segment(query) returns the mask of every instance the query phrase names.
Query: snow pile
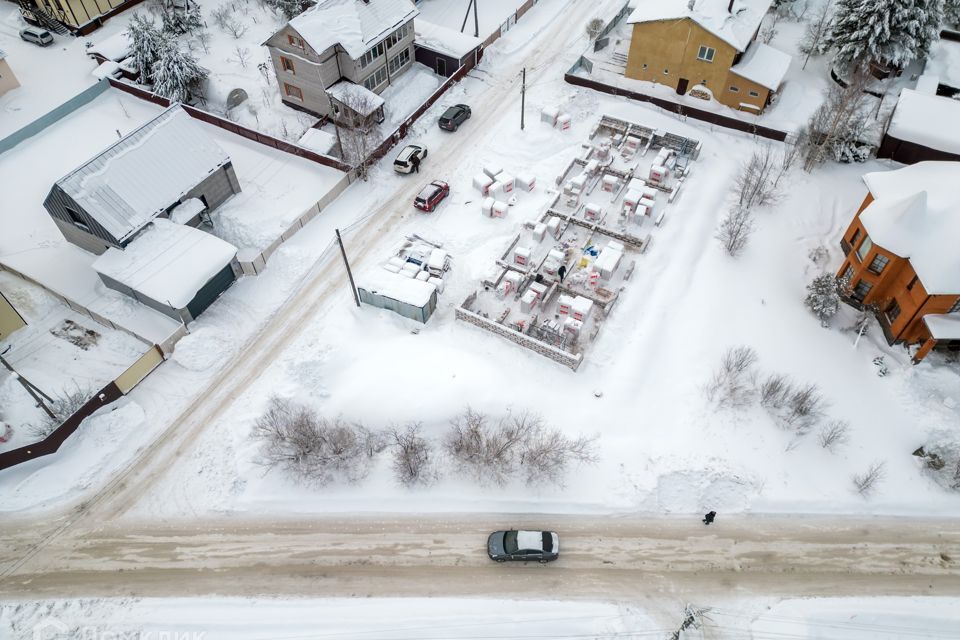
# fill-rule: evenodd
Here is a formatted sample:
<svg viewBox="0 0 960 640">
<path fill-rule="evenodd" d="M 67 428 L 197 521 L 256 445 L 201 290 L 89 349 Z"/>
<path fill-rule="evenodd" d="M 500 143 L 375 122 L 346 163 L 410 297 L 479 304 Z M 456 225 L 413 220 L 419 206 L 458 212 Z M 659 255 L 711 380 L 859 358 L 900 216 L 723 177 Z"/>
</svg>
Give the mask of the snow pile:
<svg viewBox="0 0 960 640">
<path fill-rule="evenodd" d="M 231 263 L 238 251 L 235 247 L 211 234 L 164 219 L 156 219 L 123 250 L 112 247 L 93 262 L 94 270 L 129 287 L 138 293 L 177 309 L 186 307 L 204 285 L 215 275 Z"/>
<path fill-rule="evenodd" d="M 941 96 L 929 95 L 910 89 L 903 89 L 895 108 L 887 133 L 891 136 L 900 140 L 913 142 L 929 148 L 960 155 L 960 128 L 954 124 L 960 120 L 960 101 Z"/>
<path fill-rule="evenodd" d="M 957 186 L 960 182 L 960 162 L 939 162 L 927 161 L 892 171 L 868 173 L 863 178 L 874 199 L 859 216 L 874 244 L 909 260 L 928 294 L 960 294 L 960 255 L 956 248 L 956 238 L 960 237 L 960 204 L 957 200 Z"/>
<path fill-rule="evenodd" d="M 290 21 L 290 26 L 297 31 L 317 54 L 321 54 L 327 49 L 337 44 L 343 47 L 355 61 L 386 35 L 412 19 L 419 13 L 410 0 L 323 0 L 316 5 Z"/>
<path fill-rule="evenodd" d="M 229 360 L 237 350 L 236 337 L 229 333 L 225 333 L 222 329 L 205 325 L 193 330 L 177 343 L 171 359 L 190 371 L 209 371 Z"/>
<path fill-rule="evenodd" d="M 122 241 L 140 229 L 152 218 L 174 203 L 188 191 L 202 182 L 211 173 L 230 161 L 229 157 L 183 109 L 175 105 L 156 118 L 122 139 L 56 183 L 115 238 Z"/>
<path fill-rule="evenodd" d="M 631 24 L 683 19 L 688 18 L 740 51 L 744 51 L 751 41 L 773 0 L 733 0 L 732 12 L 728 11 L 729 0 L 637 0 L 636 7 L 629 17 L 626 23 Z"/>
<path fill-rule="evenodd" d="M 940 83 L 956 89 L 960 89 L 960 43 L 945 39 L 941 39 L 932 46 L 924 68 L 924 74 L 931 74 L 939 78 Z"/>
<path fill-rule="evenodd" d="M 131 54 L 131 44 L 129 36 L 126 31 L 121 31 L 102 40 L 87 50 L 89 54 L 98 54 L 111 61 L 119 62 Z"/>
</svg>

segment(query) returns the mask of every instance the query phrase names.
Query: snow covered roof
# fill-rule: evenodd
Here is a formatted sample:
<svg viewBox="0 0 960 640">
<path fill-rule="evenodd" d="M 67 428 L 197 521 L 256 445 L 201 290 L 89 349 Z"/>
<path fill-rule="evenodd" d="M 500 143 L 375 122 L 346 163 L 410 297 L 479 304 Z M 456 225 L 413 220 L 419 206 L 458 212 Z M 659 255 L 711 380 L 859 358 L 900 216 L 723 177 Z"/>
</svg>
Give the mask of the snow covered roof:
<svg viewBox="0 0 960 640">
<path fill-rule="evenodd" d="M 356 111 L 362 116 L 367 116 L 371 114 L 384 104 L 384 99 L 380 96 L 362 86 L 347 80 L 341 80 L 327 89 L 327 93 L 336 100 Z"/>
<path fill-rule="evenodd" d="M 934 149 L 950 153 L 960 154 L 960 127 L 955 125 L 960 119 L 960 101 L 945 97 L 933 95 L 926 95 L 917 91 L 905 88 L 901 92 L 888 129 L 889 135 L 900 140 L 913 142 Z"/>
<path fill-rule="evenodd" d="M 186 307 L 206 283 L 232 261 L 237 252 L 236 247 L 212 235 L 196 229 L 160 218 L 155 220 L 123 250 L 111 247 L 94 261 L 92 266 L 97 272 L 109 277 L 156 301 L 178 309 Z"/>
<path fill-rule="evenodd" d="M 960 312 L 946 314 L 929 314 L 924 316 L 923 319 L 933 337 L 938 340 L 960 340 Z"/>
<path fill-rule="evenodd" d="M 125 240 L 231 159 L 182 108 L 175 105 L 120 140 L 94 158 L 59 180 L 57 184 L 118 240 Z"/>
<path fill-rule="evenodd" d="M 626 22 L 632 24 L 689 18 L 711 33 L 733 46 L 739 51 L 745 51 L 774 0 L 733 0 L 732 12 L 728 10 L 731 0 L 637 0 L 636 6 Z"/>
<path fill-rule="evenodd" d="M 935 95 L 937 91 L 940 81 L 939 76 L 933 75 L 928 73 L 924 73 L 919 76 L 916 83 L 915 90 L 921 93 L 929 95 Z"/>
<path fill-rule="evenodd" d="M 126 31 L 122 31 L 104 39 L 87 50 L 87 54 L 99 54 L 106 58 L 117 62 L 130 55 L 131 49 L 130 37 Z"/>
<path fill-rule="evenodd" d="M 792 58 L 787 54 L 758 41 L 753 41 L 749 46 L 739 62 L 729 69 L 734 73 L 748 80 L 774 91 L 778 89 L 790 65 Z"/>
<path fill-rule="evenodd" d="M 96 67 L 91 73 L 95 78 L 102 79 L 115 76 L 120 71 L 120 65 L 116 62 L 112 60 L 107 60 Z"/>
<path fill-rule="evenodd" d="M 467 55 L 483 43 L 480 39 L 444 26 L 418 19 L 415 23 L 415 38 L 418 45 L 455 58 L 460 59 Z"/>
<path fill-rule="evenodd" d="M 201 200 L 197 198 L 189 198 L 171 210 L 169 219 L 174 222 L 180 224 L 186 224 L 194 218 L 206 208 Z"/>
<path fill-rule="evenodd" d="M 892 171 L 867 173 L 863 178 L 874 199 L 860 215 L 860 219 L 875 244 L 901 257 L 908 258 L 928 294 L 960 294 L 960 253 L 956 248 L 956 240 L 960 235 L 960 200 L 956 198 L 957 186 L 960 182 L 960 162 L 929 162 L 922 162 Z"/>
<path fill-rule="evenodd" d="M 309 128 L 298 141 L 298 145 L 321 154 L 328 154 L 335 145 L 337 141 L 334 135 L 316 128 Z"/>
<path fill-rule="evenodd" d="M 932 46 L 924 68 L 924 73 L 938 76 L 941 83 L 953 88 L 960 89 L 960 42 L 941 39 Z"/>
<path fill-rule="evenodd" d="M 371 293 L 383 296 L 421 308 L 426 306 L 436 291 L 435 286 L 426 282 L 389 271 L 381 267 L 375 267 L 364 273 L 358 280 L 358 287 Z"/>
<path fill-rule="evenodd" d="M 415 17 L 419 12 L 410 0 L 322 0 L 313 7 L 288 22 L 318 54 L 338 43 L 355 61 L 388 34 Z"/>
</svg>

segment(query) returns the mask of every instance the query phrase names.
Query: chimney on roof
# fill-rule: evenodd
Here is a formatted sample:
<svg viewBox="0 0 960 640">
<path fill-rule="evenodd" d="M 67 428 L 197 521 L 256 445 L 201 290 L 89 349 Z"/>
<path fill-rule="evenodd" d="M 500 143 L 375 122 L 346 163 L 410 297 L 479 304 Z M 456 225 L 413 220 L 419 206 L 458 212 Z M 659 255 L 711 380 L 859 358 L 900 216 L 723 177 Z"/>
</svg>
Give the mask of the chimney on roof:
<svg viewBox="0 0 960 640">
<path fill-rule="evenodd" d="M 728 9 L 728 13 L 733 14 L 733 8 L 734 0 L 729 0 Z"/>
</svg>

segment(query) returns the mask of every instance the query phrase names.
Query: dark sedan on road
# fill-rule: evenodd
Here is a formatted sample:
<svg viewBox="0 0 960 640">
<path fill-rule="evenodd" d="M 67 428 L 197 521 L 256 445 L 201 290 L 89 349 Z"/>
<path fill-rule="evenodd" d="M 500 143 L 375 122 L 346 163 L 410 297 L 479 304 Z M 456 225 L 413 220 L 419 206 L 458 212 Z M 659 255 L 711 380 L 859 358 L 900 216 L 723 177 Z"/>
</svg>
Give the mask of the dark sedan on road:
<svg viewBox="0 0 960 640">
<path fill-rule="evenodd" d="M 445 111 L 439 119 L 439 124 L 440 128 L 450 131 L 456 131 L 463 122 L 471 117 L 472 114 L 469 106 L 464 104 L 456 104 Z"/>
<path fill-rule="evenodd" d="M 557 559 L 559 554 L 559 538 L 557 533 L 546 531 L 527 531 L 512 530 L 493 532 L 488 539 L 488 554 L 492 560 L 499 562 L 514 561 L 536 561 L 544 563 Z"/>
</svg>

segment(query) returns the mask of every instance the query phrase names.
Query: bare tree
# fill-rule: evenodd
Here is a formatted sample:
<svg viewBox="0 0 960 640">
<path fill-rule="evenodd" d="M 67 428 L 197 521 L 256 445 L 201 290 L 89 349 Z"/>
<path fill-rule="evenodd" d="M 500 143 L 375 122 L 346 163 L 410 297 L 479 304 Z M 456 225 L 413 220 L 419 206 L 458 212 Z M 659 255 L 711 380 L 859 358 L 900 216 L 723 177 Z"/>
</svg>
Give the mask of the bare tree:
<svg viewBox="0 0 960 640">
<path fill-rule="evenodd" d="M 874 461 L 864 473 L 856 474 L 851 478 L 858 493 L 863 497 L 867 497 L 873 493 L 878 483 L 884 478 L 886 473 L 885 469 L 886 465 L 885 461 Z"/>
<path fill-rule="evenodd" d="M 588 437 L 581 435 L 574 438 L 568 438 L 558 430 L 541 428 L 534 431 L 524 446 L 521 462 L 528 485 L 544 482 L 552 482 L 562 486 L 567 472 L 571 463 L 594 463 L 597 459 L 595 452 L 596 436 Z"/>
<path fill-rule="evenodd" d="M 786 404 L 788 400 L 793 393 L 794 387 L 789 377 L 781 374 L 769 374 L 762 382 L 759 389 L 761 406 L 770 409 L 782 409 Z"/>
<path fill-rule="evenodd" d="M 715 235 L 716 239 L 721 243 L 728 255 L 735 257 L 739 256 L 746 247 L 750 237 L 756 228 L 751 209 L 735 205 L 728 210 Z"/>
<path fill-rule="evenodd" d="M 358 177 L 367 180 L 368 170 L 372 161 L 370 156 L 382 141 L 380 129 L 373 115 L 380 106 L 370 92 L 353 91 L 335 100 L 343 107 L 339 107 L 341 114 L 337 122 L 337 133 L 344 159 L 356 168 Z"/>
<path fill-rule="evenodd" d="M 841 420 L 833 420 L 822 427 L 818 435 L 818 440 L 821 446 L 825 449 L 832 452 L 838 447 L 847 443 L 849 439 L 849 423 Z"/>
<path fill-rule="evenodd" d="M 795 389 L 788 399 L 785 408 L 787 412 L 784 419 L 786 426 L 795 429 L 797 433 L 804 434 L 819 420 L 823 413 L 826 403 L 817 385 L 809 384 Z"/>
<path fill-rule="evenodd" d="M 27 431 L 33 436 L 41 440 L 51 435 L 64 421 L 75 413 L 87 403 L 93 396 L 95 392 L 92 388 L 74 383 L 73 388 L 65 388 L 58 394 L 53 396 L 53 401 L 47 405 L 55 417 L 45 414 L 40 423 L 29 425 Z"/>
<path fill-rule="evenodd" d="M 603 30 L 605 25 L 602 19 L 598 18 L 593 18 L 585 25 L 585 30 L 590 40 L 595 40 Z"/>
<path fill-rule="evenodd" d="M 807 133 L 804 146 L 804 170 L 808 172 L 832 155 L 836 159 L 842 159 L 845 153 L 849 153 L 849 146 L 861 144 L 860 140 L 869 124 L 869 116 L 866 112 L 866 99 L 864 91 L 868 80 L 868 74 L 863 68 L 853 73 L 850 83 L 846 88 L 832 82 L 828 90 L 824 101 L 811 117 L 807 127 Z"/>
<path fill-rule="evenodd" d="M 249 48 L 237 46 L 234 52 L 236 61 L 237 60 L 242 68 L 246 68 L 250 58 L 250 52 Z"/>
<path fill-rule="evenodd" d="M 332 421 L 320 417 L 309 407 L 292 401 L 275 397 L 271 399 L 268 409 L 255 423 L 253 436 L 263 442 L 259 463 L 272 468 L 279 467 L 297 478 L 322 486 L 337 480 L 356 482 L 364 478 L 369 473 L 375 448 L 370 446 L 373 439 L 369 431 L 359 425 L 351 424 L 339 418 Z"/>
<path fill-rule="evenodd" d="M 395 429 L 390 433 L 394 445 L 392 465 L 395 479 L 403 486 L 426 485 L 436 480 L 438 476 L 432 455 L 432 444 L 421 435 L 421 424 L 417 423 L 407 424 L 404 430 Z"/>
<path fill-rule="evenodd" d="M 722 407 L 741 407 L 749 403 L 753 394 L 753 386 L 751 382 L 751 370 L 757 359 L 756 353 L 751 347 L 741 346 L 728 349 L 722 357 L 720 366 L 705 387 L 705 392 L 708 399 Z"/>
<path fill-rule="evenodd" d="M 802 70 L 807 65 L 811 55 L 825 53 L 823 41 L 831 21 L 833 0 L 828 0 L 818 6 L 805 24 L 804 32 L 798 44 L 799 51 L 805 55 Z"/>
</svg>

